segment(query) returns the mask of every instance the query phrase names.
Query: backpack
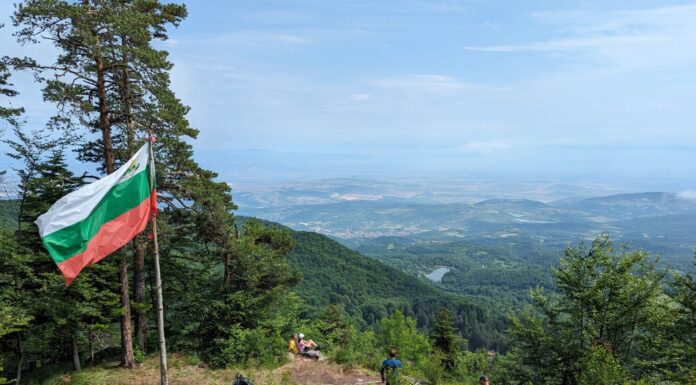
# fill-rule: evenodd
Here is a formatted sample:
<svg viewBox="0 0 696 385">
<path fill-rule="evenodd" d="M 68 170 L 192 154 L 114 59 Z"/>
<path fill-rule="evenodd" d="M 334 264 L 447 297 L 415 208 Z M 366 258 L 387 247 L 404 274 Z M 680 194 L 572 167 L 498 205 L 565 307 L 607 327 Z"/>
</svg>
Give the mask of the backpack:
<svg viewBox="0 0 696 385">
<path fill-rule="evenodd" d="M 233 385 L 254 385 L 250 378 L 245 377 L 241 374 L 237 374 L 236 379 L 233 383 Z"/>
</svg>

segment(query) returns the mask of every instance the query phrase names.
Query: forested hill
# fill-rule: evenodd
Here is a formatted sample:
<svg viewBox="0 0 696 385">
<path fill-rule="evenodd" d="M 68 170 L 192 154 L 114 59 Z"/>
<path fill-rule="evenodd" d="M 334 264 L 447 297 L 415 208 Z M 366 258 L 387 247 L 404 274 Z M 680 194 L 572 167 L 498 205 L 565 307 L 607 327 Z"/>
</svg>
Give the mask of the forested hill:
<svg viewBox="0 0 696 385">
<path fill-rule="evenodd" d="M 419 328 L 429 331 L 434 323 L 437 311 L 442 307 L 448 307 L 455 316 L 455 326 L 469 342 L 471 347 L 505 348 L 506 344 L 503 334 L 507 324 L 503 316 L 495 314 L 478 304 L 463 296 L 449 293 L 402 272 L 381 262 L 349 249 L 326 236 L 311 232 L 299 232 L 290 230 L 296 245 L 286 258 L 289 262 L 303 273 L 303 279 L 295 290 L 307 303 L 313 309 L 320 309 L 330 304 L 338 304 L 343 306 L 352 319 L 364 326 L 371 324 L 399 309 L 406 315 L 414 317 Z M 263 221 L 264 225 L 282 228 L 287 228 L 272 222 Z M 237 217 L 238 224 L 242 224 L 250 219 L 245 217 Z"/>
<path fill-rule="evenodd" d="M 471 347 L 505 348 L 507 344 L 503 332 L 508 326 L 504 315 L 497 314 L 464 296 L 447 292 L 376 260 L 349 249 L 326 236 L 317 233 L 293 231 L 277 223 L 260 220 L 266 226 L 280 228 L 290 232 L 296 245 L 286 257 L 289 263 L 302 272 L 303 278 L 295 290 L 309 306 L 309 312 L 319 316 L 328 304 L 341 304 L 352 319 L 363 326 L 370 325 L 399 309 L 406 315 L 414 317 L 419 328 L 426 331 L 432 329 L 438 308 L 447 307 L 455 314 L 455 325 L 463 337 L 467 338 Z M 12 219 L 16 210 L 16 201 L 2 201 L 0 216 L 1 227 L 12 228 L 14 223 Z M 236 223 L 240 228 L 252 218 L 236 216 Z M 313 314 L 306 314 L 311 319 Z"/>
</svg>

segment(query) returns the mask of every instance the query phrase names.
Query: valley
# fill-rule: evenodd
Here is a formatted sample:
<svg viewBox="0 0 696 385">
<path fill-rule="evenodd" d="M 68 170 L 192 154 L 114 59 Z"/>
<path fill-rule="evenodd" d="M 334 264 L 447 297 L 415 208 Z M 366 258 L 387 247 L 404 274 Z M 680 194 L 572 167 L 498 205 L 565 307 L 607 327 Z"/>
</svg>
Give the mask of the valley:
<svg viewBox="0 0 696 385">
<path fill-rule="evenodd" d="M 254 199 L 269 205 L 262 208 L 253 206 L 250 194 L 239 193 L 242 213 L 281 223 L 293 229 L 321 233 L 364 255 L 377 259 L 392 267 L 451 292 L 479 299 L 503 312 L 529 304 L 529 290 L 538 287 L 553 290 L 552 267 L 556 266 L 567 246 L 590 241 L 605 233 L 613 240 L 616 248 L 642 249 L 660 258 L 661 264 L 676 272 L 693 272 L 692 256 L 696 247 L 696 202 L 689 194 L 662 192 L 630 193 L 591 197 L 567 197 L 545 202 L 519 197 L 522 193 L 496 194 L 510 197 L 467 202 L 477 196 L 464 193 L 458 196 L 459 202 L 440 201 L 432 196 L 397 194 L 395 185 L 345 180 L 308 187 L 286 186 L 271 192 L 254 194 Z M 338 194 L 352 194 L 353 199 L 334 200 Z M 543 191 L 542 185 L 533 189 L 529 191 Z"/>
</svg>

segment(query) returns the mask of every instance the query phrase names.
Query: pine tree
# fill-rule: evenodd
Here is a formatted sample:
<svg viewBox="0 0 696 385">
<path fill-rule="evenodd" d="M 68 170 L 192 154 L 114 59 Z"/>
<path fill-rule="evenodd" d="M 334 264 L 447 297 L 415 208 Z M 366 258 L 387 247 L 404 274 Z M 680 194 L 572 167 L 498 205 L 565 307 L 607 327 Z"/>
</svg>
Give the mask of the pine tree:
<svg viewBox="0 0 696 385">
<path fill-rule="evenodd" d="M 10 60 L 6 57 L 0 58 L 0 96 L 12 97 L 17 95 L 17 91 L 11 88 L 13 84 L 9 83 L 10 72 L 7 64 Z M 23 108 L 8 106 L 4 106 L 0 105 L 0 121 L 5 120 L 13 126 L 19 126 L 17 119 L 23 112 Z M 4 27 L 4 24 L 0 24 L 0 29 Z"/>
<path fill-rule="evenodd" d="M 54 201 L 71 190 L 78 182 L 65 168 L 62 162 L 61 141 L 51 139 L 42 131 L 38 130 L 26 133 L 20 126 L 13 126 L 14 140 L 5 140 L 12 151 L 7 155 L 22 162 L 23 167 L 16 171 L 20 179 L 19 188 L 19 211 L 17 220 L 18 226 L 14 235 L 22 251 L 12 255 L 7 253 L 1 257 L 7 259 L 7 271 L 11 272 L 12 284 L 7 287 L 12 298 L 10 308 L 22 307 L 20 314 L 24 314 L 29 318 L 42 313 L 35 308 L 38 303 L 34 301 L 35 290 L 43 284 L 37 275 L 55 270 L 55 266 L 46 255 L 41 254 L 42 247 L 36 226 L 34 222 L 38 215 L 46 211 Z M 21 376 L 25 352 L 23 336 L 20 330 L 15 334 L 18 359 L 16 373 L 18 383 Z M 59 174 L 51 176 L 52 171 Z M 43 193 L 38 192 L 43 188 Z"/>
<path fill-rule="evenodd" d="M 341 305 L 331 304 L 326 309 L 322 317 L 323 324 L 320 328 L 320 330 L 325 339 L 329 341 L 333 345 L 342 346 L 347 343 L 353 331 L 351 325 L 346 316 L 345 311 Z"/>
<path fill-rule="evenodd" d="M 52 79 L 44 79 L 46 86 L 43 91 L 45 100 L 57 103 L 60 112 L 51 120 L 52 127 L 68 132 L 78 132 L 77 128 L 84 125 L 93 133 L 99 134 L 100 140 L 97 149 L 84 142 L 80 149 L 83 160 L 86 155 L 100 154 L 99 161 L 100 169 L 110 175 L 116 168 L 110 99 L 117 90 L 112 74 L 119 64 L 113 58 L 117 43 L 113 27 L 115 20 L 114 10 L 105 3 L 98 1 L 69 2 L 65 1 L 35 0 L 19 5 L 13 17 L 14 25 L 21 27 L 17 35 L 20 43 L 35 43 L 38 37 L 49 41 L 60 51 L 54 63 L 41 64 L 29 58 L 16 59 L 12 62 L 18 68 L 36 70 L 37 76 L 47 73 L 54 75 Z M 133 356 L 127 263 L 123 254 L 118 270 L 123 311 L 121 322 L 122 357 L 121 364 L 125 367 L 133 367 Z"/>
<path fill-rule="evenodd" d="M 191 147 L 187 140 L 196 136 L 198 132 L 190 127 L 185 117 L 189 109 L 180 102 L 170 89 L 168 72 L 171 68 L 166 52 L 154 49 L 150 43 L 156 39 L 167 39 L 166 26 L 179 24 L 186 15 L 185 6 L 154 1 L 118 0 L 100 1 L 34 0 L 21 5 L 15 13 L 13 22 L 20 27 L 19 41 L 25 43 L 35 42 L 38 30 L 59 49 L 60 54 L 53 64 L 40 64 L 28 58 L 12 60 L 15 67 L 35 70 L 39 75 L 49 73 L 54 77 L 45 81 L 44 98 L 59 105 L 59 112 L 52 120 L 50 126 L 68 132 L 75 132 L 75 128 L 86 127 L 93 136 L 86 135 L 78 147 L 79 159 L 97 163 L 102 171 L 110 173 L 132 153 L 138 139 L 152 133 L 156 135 L 157 183 L 160 201 L 165 205 L 164 220 L 169 222 L 171 233 L 164 233 L 175 237 L 189 235 L 193 228 L 210 251 L 229 265 L 232 256 L 230 234 L 232 204 L 228 185 L 214 181 L 216 174 L 201 168 L 193 161 Z M 130 308 L 126 256 L 122 253 L 119 273 L 124 313 L 122 320 L 122 366 L 131 367 L 133 359 L 130 326 Z M 145 311 L 144 300 L 144 246 L 137 240 L 134 244 L 137 325 L 140 345 L 144 348 Z"/>
<path fill-rule="evenodd" d="M 11 60 L 7 57 L 2 57 L 0 60 L 0 96 L 13 97 L 17 95 L 17 91 L 12 88 L 12 84 L 9 82 L 10 72 L 7 63 Z M 4 133 L 5 127 L 3 123 L 6 122 L 13 127 L 19 127 L 18 117 L 23 113 L 24 109 L 10 106 L 6 106 L 0 105 L 0 136 Z M 0 185 L 4 184 L 4 177 L 7 171 L 3 170 L 0 170 Z M 4 28 L 4 24 L 0 24 L 0 29 Z"/>
<path fill-rule="evenodd" d="M 576 248 L 568 247 L 558 269 L 553 270 L 560 295 L 549 295 L 539 290 L 533 291 L 533 298 L 538 312 L 524 312 L 518 317 L 513 317 L 511 330 L 524 364 L 532 368 L 535 375 L 533 382 L 554 382 L 577 385 L 579 376 L 584 369 L 581 362 L 596 362 L 590 357 L 593 351 L 599 348 L 611 353 L 619 364 L 627 371 L 637 376 L 657 373 L 665 365 L 670 365 L 662 353 L 662 342 L 669 339 L 664 333 L 671 322 L 673 305 L 663 291 L 664 272 L 657 269 L 656 261 L 643 251 L 614 251 L 608 236 L 600 236 L 588 247 L 583 244 Z"/>
<path fill-rule="evenodd" d="M 77 178 L 68 170 L 64 160 L 64 141 L 52 138 L 41 130 L 26 132 L 19 128 L 14 128 L 15 139 L 5 141 L 13 151 L 7 155 L 22 162 L 24 167 L 17 171 L 20 181 L 19 186 L 19 210 L 17 236 L 20 243 L 34 252 L 38 252 L 43 250 L 41 241 L 35 221 L 38 217 L 49 209 L 51 205 L 63 196 L 79 187 L 83 183 L 82 178 Z"/>
<path fill-rule="evenodd" d="M 432 335 L 434 347 L 442 352 L 444 356 L 442 364 L 446 370 L 452 370 L 454 363 L 454 356 L 459 347 L 459 339 L 454 326 L 454 319 L 450 311 L 446 308 L 440 308 L 437 313 Z"/>
<path fill-rule="evenodd" d="M 205 318 L 188 321 L 201 326 L 195 331 L 201 342 L 200 348 L 204 353 L 204 357 L 211 359 L 222 366 L 218 357 L 224 350 L 233 333 L 232 325 L 247 329 L 253 329 L 264 325 L 266 321 L 276 318 L 284 303 L 289 290 L 297 285 L 301 278 L 299 272 L 290 266 L 285 259 L 285 255 L 293 248 L 294 243 L 288 231 L 264 226 L 259 221 L 253 220 L 245 224 L 240 238 L 235 246 L 238 250 L 238 256 L 233 261 L 231 282 L 229 286 L 224 286 L 221 280 L 200 295 L 205 299 L 200 302 L 200 316 Z M 219 266 L 221 261 L 217 260 L 215 265 Z"/>
<path fill-rule="evenodd" d="M 675 365 L 670 369 L 675 378 L 687 381 L 696 382 L 696 280 L 693 275 L 685 274 L 676 274 L 672 287 L 671 295 L 677 304 L 677 308 L 676 315 L 673 326 L 674 344 L 669 347 L 669 355 L 673 357 L 672 362 Z M 696 253 L 694 256 L 694 265 L 696 265 Z"/>
<path fill-rule="evenodd" d="M 32 323 L 34 316 L 32 309 L 32 294 L 23 290 L 28 283 L 36 284 L 36 277 L 28 266 L 33 257 L 30 252 L 17 243 L 14 234 L 0 227 L 0 342 L 5 342 L 11 347 L 6 350 L 6 343 L 0 344 L 1 353 L 0 358 L 0 384 L 6 383 L 7 379 L 2 376 L 3 369 L 11 365 L 14 369 L 13 373 L 17 384 L 21 379 L 24 358 L 23 343 L 24 338 L 23 333 Z"/>
<path fill-rule="evenodd" d="M 20 204 L 19 225 L 15 235 L 21 250 L 26 250 L 8 261 L 8 270 L 13 272 L 15 297 L 23 298 L 22 307 L 35 321 L 29 326 L 36 339 L 32 346 L 25 346 L 21 334 L 17 335 L 19 361 L 17 373 L 21 373 L 24 351 L 51 359 L 50 353 L 62 358 L 61 351 L 70 352 L 76 370 L 80 370 L 79 341 L 85 332 L 96 327 L 102 327 L 111 322 L 118 309 L 118 298 L 115 293 L 116 289 L 108 277 L 115 273 L 108 264 L 101 264 L 83 273 L 80 280 L 68 288 L 64 288 L 64 282 L 49 255 L 44 252 L 35 222 L 38 216 L 44 213 L 57 200 L 78 188 L 83 182 L 83 178 L 75 177 L 67 168 L 63 154 L 64 142 L 53 138 L 41 131 L 26 133 L 16 127 L 15 132 L 16 139 L 6 141 L 14 152 L 8 155 L 23 162 L 24 167 L 17 172 L 20 177 Z M 61 346 L 65 349 L 55 349 Z"/>
</svg>

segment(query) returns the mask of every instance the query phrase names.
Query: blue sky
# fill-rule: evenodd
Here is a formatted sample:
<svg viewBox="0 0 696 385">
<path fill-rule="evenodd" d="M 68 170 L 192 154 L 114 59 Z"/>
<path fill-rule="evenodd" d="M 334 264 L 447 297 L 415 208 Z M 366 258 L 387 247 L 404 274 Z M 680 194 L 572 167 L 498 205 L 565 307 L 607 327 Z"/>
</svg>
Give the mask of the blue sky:
<svg viewBox="0 0 696 385">
<path fill-rule="evenodd" d="M 398 1 L 354 0 L 332 1 L 188 1 L 189 17 L 161 46 L 171 52 L 173 85 L 179 97 L 193 108 L 189 119 L 202 133 L 194 145 L 200 162 L 219 171 L 225 180 L 264 178 L 274 179 L 337 176 L 451 173 L 534 178 L 660 178 L 689 181 L 696 171 L 696 70 L 696 3 L 675 1 L 566 1 L 406 0 Z M 12 102 L 26 106 L 28 126 L 44 124 L 53 107 L 43 104 L 29 75 L 17 75 L 14 80 L 23 95 Z M 17 48 L 8 26 L 0 31 L 1 54 L 30 54 L 51 58 L 50 47 Z M 11 9 L 10 1 L 0 4 L 0 13 L 5 24 Z"/>
</svg>

